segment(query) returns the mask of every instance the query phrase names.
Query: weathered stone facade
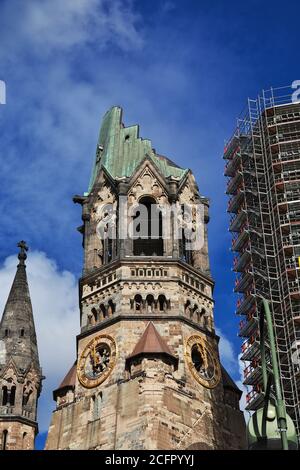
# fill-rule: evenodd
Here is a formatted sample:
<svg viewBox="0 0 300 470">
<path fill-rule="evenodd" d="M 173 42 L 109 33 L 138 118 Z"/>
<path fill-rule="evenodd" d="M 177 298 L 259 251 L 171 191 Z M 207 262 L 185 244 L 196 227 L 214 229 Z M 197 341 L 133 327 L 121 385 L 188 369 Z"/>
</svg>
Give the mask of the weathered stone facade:
<svg viewBox="0 0 300 470">
<path fill-rule="evenodd" d="M 207 239 L 208 200 L 200 195 L 192 173 L 178 167 L 168 159 L 155 153 L 150 142 L 139 137 L 137 125 L 127 128 L 121 123 L 121 109 L 116 107 L 107 112 L 101 129 L 94 170 L 89 190 L 84 196 L 77 196 L 73 199 L 82 205 L 83 226 L 78 229 L 83 234 L 84 270 L 79 285 L 81 321 L 81 331 L 77 338 L 77 362 L 54 394 L 57 405 L 48 434 L 46 449 L 231 449 L 244 448 L 244 420 L 238 406 L 240 392 L 220 365 L 213 315 L 213 281 L 210 274 Z M 159 221 L 166 231 L 156 236 L 122 237 L 123 225 L 134 223 L 143 203 L 147 208 L 148 223 L 151 206 L 162 208 L 163 217 Z M 183 230 L 189 223 L 193 231 L 198 230 L 194 208 L 201 208 L 203 226 L 202 243 L 194 249 L 187 249 L 187 241 L 176 236 L 174 227 Z M 192 207 L 190 221 L 173 214 L 167 219 L 166 214 L 172 205 L 180 209 L 185 203 Z M 108 221 L 117 234 L 116 238 L 108 234 Z M 127 205 L 127 212 L 121 212 L 124 201 Z"/>
<path fill-rule="evenodd" d="M 37 402 L 41 390 L 42 372 L 39 364 L 39 360 L 33 315 L 27 280 L 25 263 L 27 247 L 23 241 L 17 245 L 21 248 L 17 270 L 3 314 L 0 326 L 0 450 L 27 450 L 34 449 L 34 441 L 38 430 L 37 419 Z"/>
</svg>

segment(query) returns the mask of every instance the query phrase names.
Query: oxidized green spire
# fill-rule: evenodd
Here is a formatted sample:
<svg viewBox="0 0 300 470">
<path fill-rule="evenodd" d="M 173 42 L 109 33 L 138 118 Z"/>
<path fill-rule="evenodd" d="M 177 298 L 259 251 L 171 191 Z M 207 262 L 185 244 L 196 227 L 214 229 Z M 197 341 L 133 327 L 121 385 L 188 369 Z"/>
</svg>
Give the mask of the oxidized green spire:
<svg viewBox="0 0 300 470">
<path fill-rule="evenodd" d="M 104 167 L 109 174 L 114 178 L 130 177 L 146 155 L 151 158 L 162 174 L 166 177 L 172 176 L 176 178 L 181 179 L 187 170 L 180 168 L 166 158 L 156 154 L 152 147 L 151 141 L 147 139 L 143 139 L 139 137 L 139 126 L 137 125 L 126 127 L 122 123 L 122 108 L 114 105 L 105 115 L 103 119 L 98 142 L 94 167 L 88 190 L 90 193 L 100 168 Z"/>
</svg>

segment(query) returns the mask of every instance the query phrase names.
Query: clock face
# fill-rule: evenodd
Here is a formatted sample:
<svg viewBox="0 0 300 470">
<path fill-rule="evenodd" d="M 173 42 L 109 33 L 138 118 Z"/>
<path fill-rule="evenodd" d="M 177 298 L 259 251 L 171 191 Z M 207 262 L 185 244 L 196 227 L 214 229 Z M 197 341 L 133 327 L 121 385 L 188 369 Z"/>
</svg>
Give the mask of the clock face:
<svg viewBox="0 0 300 470">
<path fill-rule="evenodd" d="M 221 377 L 221 373 L 219 361 L 217 355 L 208 342 L 201 335 L 191 335 L 187 341 L 185 354 L 189 369 L 196 380 L 202 385 L 208 388 L 214 388 L 219 382 Z"/>
<path fill-rule="evenodd" d="M 84 349 L 82 353 L 78 364 L 77 373 L 79 381 L 84 387 L 91 388 L 97 386 L 105 380 L 111 372 L 115 364 L 116 358 L 116 345 L 114 339 L 108 335 L 103 334 L 96 337 L 91 340 Z"/>
</svg>

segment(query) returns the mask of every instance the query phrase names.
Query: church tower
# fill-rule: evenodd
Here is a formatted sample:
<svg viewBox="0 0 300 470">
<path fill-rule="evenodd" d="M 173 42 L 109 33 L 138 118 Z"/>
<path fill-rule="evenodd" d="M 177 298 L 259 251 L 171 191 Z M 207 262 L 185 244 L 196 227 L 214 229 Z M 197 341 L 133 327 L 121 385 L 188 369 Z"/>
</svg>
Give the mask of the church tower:
<svg viewBox="0 0 300 470">
<path fill-rule="evenodd" d="M 157 154 L 149 140 L 140 138 L 138 125 L 125 127 L 122 121 L 122 108 L 113 106 L 104 116 L 97 147 L 95 164 L 88 191 L 82 196 L 75 196 L 74 201 L 82 206 L 82 225 L 79 229 L 83 236 L 84 260 L 83 274 L 79 284 L 81 332 L 77 337 L 77 360 L 53 395 L 56 403 L 45 449 L 101 449 L 105 450 L 160 449 L 238 449 L 244 446 L 244 419 L 239 407 L 240 392 L 220 363 L 213 313 L 213 281 L 210 270 L 208 254 L 207 231 L 209 200 L 200 194 L 191 170 L 180 168 L 167 157 Z"/>
<path fill-rule="evenodd" d="M 26 252 L 28 248 L 23 240 L 18 245 L 20 251 L 18 255 L 19 262 L 14 280 L 5 307 L 0 326 L 0 450 L 33 450 L 35 438 L 38 431 L 37 419 L 37 404 L 41 389 L 42 373 L 39 363 L 37 344 L 32 308 L 27 279 L 25 261 L 27 257 Z"/>
</svg>

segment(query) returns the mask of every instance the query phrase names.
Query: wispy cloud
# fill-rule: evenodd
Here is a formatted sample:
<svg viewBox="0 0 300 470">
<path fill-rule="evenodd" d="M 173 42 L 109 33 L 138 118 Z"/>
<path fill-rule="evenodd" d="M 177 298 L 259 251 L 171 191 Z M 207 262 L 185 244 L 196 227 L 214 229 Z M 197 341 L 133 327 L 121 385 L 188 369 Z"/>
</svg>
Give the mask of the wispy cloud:
<svg viewBox="0 0 300 470">
<path fill-rule="evenodd" d="M 133 8 L 131 1 L 83 0 L 33 0 L 29 2 L 10 0 L 1 5 L 0 23 L 1 35 L 0 69 L 7 84 L 7 105 L 1 107 L 0 124 L 2 130 L 0 151 L 2 164 L 0 210 L 5 216 L 5 224 L 0 235 L 2 260 L 7 252 L 7 244 L 13 238 L 28 238 L 35 247 L 50 246 L 56 259 L 60 258 L 59 254 L 64 239 L 74 240 L 76 222 L 72 221 L 72 214 L 79 213 L 72 207 L 71 198 L 74 193 L 86 190 L 93 160 L 101 114 L 112 105 L 110 92 L 113 80 L 98 82 L 105 64 L 111 57 L 107 51 L 115 50 L 116 56 L 139 50 L 143 44 L 143 38 L 137 27 L 141 19 Z M 56 243 L 52 244 L 54 231 Z M 14 35 L 10 32 L 14 23 Z"/>
<path fill-rule="evenodd" d="M 219 346 L 219 350 L 222 364 L 225 368 L 229 374 L 236 375 L 238 371 L 239 366 L 238 365 L 238 359 L 236 353 L 235 355 L 234 346 L 232 343 L 219 328 L 216 328 L 216 332 L 220 337 Z"/>
<path fill-rule="evenodd" d="M 0 60 L 6 59 L 13 63 L 16 58 L 20 59 L 20 54 L 42 58 L 43 60 L 48 59 L 50 54 L 61 52 L 69 53 L 75 48 L 81 48 L 93 44 L 98 50 L 102 50 L 109 44 L 114 44 L 124 50 L 141 47 L 143 43 L 142 37 L 138 32 L 136 26 L 141 18 L 134 12 L 130 1 L 84 0 L 33 0 L 26 2 L 19 0 L 11 0 L 4 2 L 0 21 L 2 45 L 0 55 Z M 12 18 L 14 19 L 14 35 L 10 29 Z"/>
</svg>

